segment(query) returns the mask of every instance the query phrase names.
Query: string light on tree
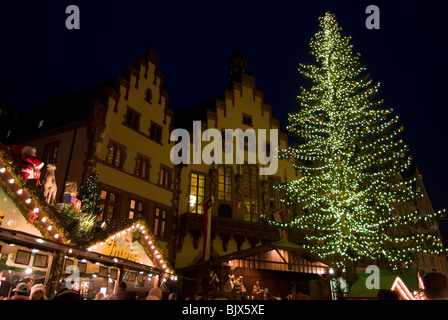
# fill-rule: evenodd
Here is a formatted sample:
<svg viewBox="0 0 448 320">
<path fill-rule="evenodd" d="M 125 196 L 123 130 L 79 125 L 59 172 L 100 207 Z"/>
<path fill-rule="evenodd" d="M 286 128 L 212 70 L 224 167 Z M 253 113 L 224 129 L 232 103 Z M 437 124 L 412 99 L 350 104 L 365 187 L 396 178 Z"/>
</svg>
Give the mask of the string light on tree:
<svg viewBox="0 0 448 320">
<path fill-rule="evenodd" d="M 393 270 L 411 264 L 417 252 L 439 254 L 444 251 L 437 232 L 431 228 L 443 212 L 424 215 L 412 204 L 422 197 L 422 192 L 415 186 L 421 176 L 401 175 L 412 168 L 412 156 L 406 156 L 409 149 L 399 137 L 403 130 L 398 124 L 398 116 L 391 116 L 392 110 L 382 108 L 383 101 L 375 98 L 380 87 L 380 83 L 374 83 L 369 75 L 364 75 L 366 68 L 359 61 L 360 54 L 353 54 L 353 47 L 350 43 L 351 37 L 343 36 L 334 15 L 327 13 L 319 19 L 319 30 L 310 41 L 311 53 L 316 62 L 312 64 L 300 64 L 299 72 L 313 83 L 310 88 L 300 88 L 299 100 L 301 107 L 297 112 L 289 114 L 287 129 L 302 141 L 297 145 L 280 150 L 279 157 L 294 160 L 294 166 L 303 176 L 298 179 L 277 186 L 284 192 L 286 204 L 299 206 L 301 210 L 296 219 L 284 224 L 269 222 L 275 226 L 299 228 L 303 233 L 305 241 L 304 247 L 334 262 L 344 269 L 349 264 L 354 265 L 363 259 L 383 261 Z"/>
</svg>

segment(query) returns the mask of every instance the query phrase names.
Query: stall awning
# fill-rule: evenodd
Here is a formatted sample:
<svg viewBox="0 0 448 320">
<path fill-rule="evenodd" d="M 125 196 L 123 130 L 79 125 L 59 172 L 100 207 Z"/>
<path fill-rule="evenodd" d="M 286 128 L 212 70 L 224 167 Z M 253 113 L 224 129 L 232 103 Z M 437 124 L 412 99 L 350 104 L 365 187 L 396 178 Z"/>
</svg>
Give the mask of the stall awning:
<svg viewBox="0 0 448 320">
<path fill-rule="evenodd" d="M 84 259 L 92 261 L 97 261 L 106 265 L 122 267 L 137 271 L 142 271 L 155 274 L 160 274 L 165 272 L 164 270 L 155 267 L 133 262 L 115 257 L 101 254 L 77 248 L 55 241 L 18 231 L 0 228 L 0 240 L 9 243 L 14 243 L 33 248 L 49 251 L 59 250 L 64 252 L 69 257 L 75 257 L 79 259 Z"/>
</svg>

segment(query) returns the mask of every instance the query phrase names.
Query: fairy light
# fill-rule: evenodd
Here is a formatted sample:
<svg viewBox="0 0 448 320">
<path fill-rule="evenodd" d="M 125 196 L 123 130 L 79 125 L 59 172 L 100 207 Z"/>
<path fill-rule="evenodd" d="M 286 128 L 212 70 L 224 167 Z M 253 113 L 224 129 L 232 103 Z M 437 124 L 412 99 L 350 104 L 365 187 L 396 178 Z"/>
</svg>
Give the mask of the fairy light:
<svg viewBox="0 0 448 320">
<path fill-rule="evenodd" d="M 357 262 L 364 258 L 385 259 L 394 271 L 403 264 L 411 265 L 414 252 L 424 252 L 439 254 L 444 252 L 441 241 L 437 233 L 406 231 L 423 226 L 429 227 L 437 224 L 437 220 L 445 211 L 426 214 L 412 208 L 412 204 L 423 197 L 422 191 L 416 186 L 421 177 L 417 175 L 402 177 L 400 173 L 409 171 L 413 162 L 411 156 L 406 156 L 410 149 L 399 137 L 404 128 L 398 125 L 399 116 L 392 116 L 393 108 L 384 109 L 382 100 L 374 99 L 380 88 L 380 83 L 374 83 L 369 75 L 362 75 L 366 68 L 359 61 L 359 55 L 353 54 L 353 47 L 350 43 L 351 37 L 343 36 L 334 15 L 328 13 L 319 19 L 320 28 L 310 42 L 311 54 L 317 62 L 313 64 L 300 64 L 299 72 L 314 83 L 310 88 L 300 88 L 299 98 L 301 107 L 298 111 L 288 115 L 288 130 L 303 142 L 296 146 L 291 146 L 279 151 L 279 158 L 292 160 L 294 168 L 301 173 L 300 178 L 279 185 L 275 188 L 285 195 L 282 200 L 288 206 L 297 206 L 301 210 L 295 219 L 284 223 L 266 222 L 281 228 L 297 228 L 305 234 L 304 248 L 336 262 L 342 269 L 348 262 Z M 392 230 L 402 230 L 395 234 Z"/>
<path fill-rule="evenodd" d="M 148 254 L 152 255 L 154 264 L 157 265 L 166 272 L 173 275 L 173 271 L 168 267 L 167 263 L 163 259 L 161 251 L 156 246 L 154 242 L 155 241 L 150 234 L 146 229 L 144 225 L 139 224 L 135 224 L 128 228 L 124 229 L 120 232 L 111 235 L 109 239 L 114 241 L 118 238 L 119 239 L 124 236 L 126 236 L 126 232 L 135 231 L 133 232 L 138 232 L 141 234 L 142 244 L 146 245 L 149 251 Z M 97 244 L 90 246 L 87 250 L 89 251 L 97 249 Z M 104 244 L 102 241 L 99 245 L 103 246 Z M 118 261 L 113 260 L 118 263 Z"/>
</svg>

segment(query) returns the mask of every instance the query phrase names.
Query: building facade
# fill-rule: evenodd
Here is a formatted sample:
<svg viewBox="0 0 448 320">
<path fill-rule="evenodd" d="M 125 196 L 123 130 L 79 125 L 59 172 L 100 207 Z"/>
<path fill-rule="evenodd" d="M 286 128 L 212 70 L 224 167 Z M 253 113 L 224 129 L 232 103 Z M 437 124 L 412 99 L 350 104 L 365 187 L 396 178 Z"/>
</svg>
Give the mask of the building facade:
<svg viewBox="0 0 448 320">
<path fill-rule="evenodd" d="M 260 175 L 260 169 L 266 167 L 255 154 L 260 150 L 270 153 L 271 144 L 270 129 L 278 129 L 278 149 L 285 148 L 288 144 L 287 134 L 280 130 L 279 121 L 272 116 L 271 106 L 264 101 L 262 91 L 256 87 L 254 77 L 246 73 L 247 62 L 241 53 L 235 53 L 229 61 L 230 77 L 230 89 L 225 89 L 223 95 L 175 112 L 175 127 L 186 129 L 193 135 L 193 121 L 201 121 L 200 133 L 202 137 L 208 128 L 218 129 L 222 138 L 222 155 L 217 155 L 216 159 L 222 159 L 221 164 L 191 163 L 182 167 L 180 172 L 179 213 L 180 222 L 177 245 L 178 251 L 176 261 L 177 267 L 185 267 L 201 261 L 204 241 L 202 203 L 213 195 L 211 211 L 211 258 L 269 243 L 278 240 L 280 236 L 278 230 L 270 228 L 263 223 L 263 219 L 273 219 L 272 215 L 282 209 L 287 220 L 292 213 L 280 200 L 281 196 L 275 185 L 297 178 L 298 174 L 289 160 L 279 160 L 274 174 Z M 259 132 L 265 130 L 267 143 L 257 150 L 264 142 L 258 134 L 256 142 L 226 133 L 226 129 Z M 204 140 L 200 146 L 191 137 L 190 148 L 192 154 L 199 147 L 204 153 L 210 144 Z M 237 161 L 237 147 L 244 149 L 244 160 Z M 226 156 L 233 161 L 225 161 Z"/>
<path fill-rule="evenodd" d="M 97 172 L 101 195 L 103 213 L 99 218 L 107 223 L 116 219 L 143 219 L 154 233 L 164 251 L 168 256 L 170 240 L 173 234 L 173 165 L 170 160 L 170 144 L 169 137 L 173 122 L 173 112 L 167 107 L 168 95 L 163 88 L 164 75 L 158 69 L 158 56 L 152 49 L 147 49 L 144 57 L 139 56 L 135 66 L 128 66 L 125 73 L 95 86 L 63 99 L 52 98 L 48 105 L 12 121 L 10 126 L 3 128 L 2 137 L 13 143 L 34 146 L 38 151 L 37 155 L 45 164 L 57 159 L 58 165 L 55 173 L 58 190 L 56 200 L 60 203 L 67 182 L 76 182 L 78 189 L 84 183 L 91 172 Z"/>
<path fill-rule="evenodd" d="M 210 254 L 205 260 L 213 261 L 221 257 L 284 240 L 284 233 L 263 221 L 281 218 L 287 221 L 293 218 L 294 208 L 289 208 L 281 201 L 282 196 L 275 186 L 283 182 L 299 179 L 300 175 L 289 160 L 278 159 L 276 170 L 268 175 L 261 175 L 260 170 L 270 166 L 260 158 L 260 150 L 265 157 L 275 153 L 275 148 L 282 149 L 288 146 L 288 135 L 281 131 L 278 119 L 273 117 L 271 106 L 264 101 L 262 91 L 256 87 L 254 77 L 247 73 L 247 61 L 241 53 L 234 53 L 229 62 L 230 87 L 220 96 L 174 112 L 168 106 L 168 93 L 163 89 L 164 76 L 158 69 L 159 56 L 149 48 L 143 56 L 138 57 L 135 66 L 128 66 L 125 73 L 63 99 L 51 98 L 47 106 L 22 116 L 11 113 L 0 129 L 0 140 L 8 144 L 34 145 L 42 162 L 49 163 L 56 159 L 58 164 L 55 174 L 58 187 L 57 201 L 61 203 L 66 184 L 74 181 L 80 187 L 92 171 L 98 174 L 103 212 L 99 219 L 109 224 L 118 219 L 143 220 L 155 236 L 161 249 L 171 265 L 180 270 L 203 263 L 204 233 L 204 204 L 211 200 L 210 247 Z M 172 151 L 178 141 L 171 139 L 175 129 L 183 129 L 188 133 L 189 163 L 173 164 Z M 422 254 L 415 265 L 427 271 L 448 272 L 446 257 Z M 222 147 L 213 149 L 213 156 L 224 161 L 207 164 L 201 157 L 199 162 L 194 161 L 194 152 L 209 153 L 215 138 L 207 136 L 207 129 L 217 129 Z M 228 136 L 227 130 L 254 131 L 256 139 Z M 425 198 L 415 205 L 429 214 L 433 212 L 425 190 Z M 300 244 L 300 236 L 289 230 L 289 241 Z M 272 144 L 271 129 L 278 129 L 278 145 Z M 237 146 L 243 148 L 242 161 L 238 161 Z M 260 139 L 258 133 L 263 130 L 267 136 Z"/>
</svg>

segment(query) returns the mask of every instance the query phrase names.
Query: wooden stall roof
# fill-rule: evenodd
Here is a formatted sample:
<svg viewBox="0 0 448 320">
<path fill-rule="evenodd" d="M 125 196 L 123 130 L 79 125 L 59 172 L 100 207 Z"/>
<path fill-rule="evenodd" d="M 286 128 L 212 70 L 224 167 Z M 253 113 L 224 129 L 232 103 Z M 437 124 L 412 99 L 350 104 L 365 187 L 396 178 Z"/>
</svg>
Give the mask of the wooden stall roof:
<svg viewBox="0 0 448 320">
<path fill-rule="evenodd" d="M 231 253 L 230 254 L 214 258 L 209 261 L 199 263 L 195 265 L 176 270 L 180 273 L 189 271 L 209 265 L 218 265 L 228 263 L 237 263 L 236 267 L 244 267 L 283 271 L 313 273 L 320 273 L 318 272 L 306 271 L 315 268 L 319 269 L 322 273 L 330 268 L 336 270 L 340 269 L 330 262 L 325 260 L 305 249 L 301 246 L 287 241 L 282 240 L 272 243 Z M 305 259 L 307 263 L 303 263 Z"/>
</svg>

